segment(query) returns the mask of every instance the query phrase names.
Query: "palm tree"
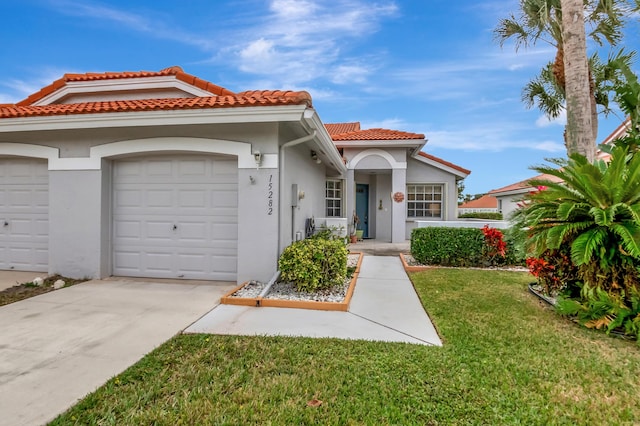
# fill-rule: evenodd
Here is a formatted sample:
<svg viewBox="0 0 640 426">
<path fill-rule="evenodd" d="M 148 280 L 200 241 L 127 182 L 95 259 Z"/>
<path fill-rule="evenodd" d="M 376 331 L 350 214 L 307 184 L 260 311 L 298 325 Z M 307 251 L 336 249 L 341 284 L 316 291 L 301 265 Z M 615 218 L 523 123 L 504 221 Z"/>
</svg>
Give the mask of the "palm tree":
<svg viewBox="0 0 640 426">
<path fill-rule="evenodd" d="M 568 153 L 580 153 L 590 162 L 595 158 L 595 142 L 597 134 L 592 125 L 592 111 L 595 107 L 595 95 L 591 89 L 591 81 L 586 50 L 586 35 L 583 14 L 583 0 L 561 0 L 562 14 L 562 49 L 564 53 L 565 93 L 567 108 L 567 120 L 565 141 Z M 593 119 L 598 120 L 595 114 Z"/>
<path fill-rule="evenodd" d="M 513 40 L 516 48 L 533 46 L 540 42 L 549 44 L 556 48 L 556 56 L 553 62 L 544 68 L 539 76 L 527 85 L 523 94 L 526 104 L 528 98 L 535 98 L 544 113 L 551 113 L 550 117 L 558 117 L 565 99 L 566 76 L 565 78 L 562 15 L 561 0 L 520 0 L 520 13 L 501 20 L 494 33 L 501 46 L 509 40 Z M 584 22 L 590 29 L 588 36 L 599 45 L 608 44 L 614 47 L 621 39 L 624 16 L 633 8 L 624 0 L 584 0 Z M 600 87 L 592 72 L 591 77 L 591 96 L 590 105 L 593 140 L 591 145 L 595 145 L 595 136 L 597 132 L 597 102 L 608 107 L 608 95 L 606 102 L 602 95 L 604 91 L 597 89 Z M 551 88 L 550 93 L 542 90 L 547 88 Z M 574 152 L 568 149 L 569 154 Z"/>
</svg>

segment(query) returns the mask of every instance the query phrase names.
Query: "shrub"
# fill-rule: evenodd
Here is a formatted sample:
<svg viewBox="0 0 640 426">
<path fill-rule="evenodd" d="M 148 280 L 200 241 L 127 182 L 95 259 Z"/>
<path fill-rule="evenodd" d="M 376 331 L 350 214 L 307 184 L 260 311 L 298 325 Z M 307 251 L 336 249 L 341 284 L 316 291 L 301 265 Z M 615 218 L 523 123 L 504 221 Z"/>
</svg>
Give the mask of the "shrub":
<svg viewBox="0 0 640 426">
<path fill-rule="evenodd" d="M 545 188 L 526 195 L 524 206 L 516 212 L 514 218 L 523 227 L 528 227 L 530 249 L 536 258 L 546 251 L 566 246 L 570 247 L 571 260 L 580 270 L 580 279 L 587 284 L 610 291 L 628 290 L 637 286 L 637 280 L 621 280 L 621 271 L 629 271 L 640 263 L 640 177 L 640 155 L 630 156 L 626 148 L 614 147 L 609 164 L 597 159 L 592 165 L 582 156 L 573 154 L 566 165 L 559 169 L 548 167 L 536 167 L 535 170 L 560 178 L 562 183 L 544 179 L 532 180 L 529 184 Z"/>
<path fill-rule="evenodd" d="M 530 272 L 536 279 L 545 294 L 550 295 L 555 295 L 561 292 L 567 294 L 574 295 L 579 292 L 580 281 L 578 268 L 572 262 L 570 256 L 570 247 L 564 246 L 559 249 L 548 250 L 544 252 L 538 257 L 531 257 L 526 259 L 526 264 Z"/>
<path fill-rule="evenodd" d="M 484 244 L 484 237 L 481 229 L 470 228 L 426 227 L 413 229 L 411 237 L 411 254 L 419 263 L 449 266 L 481 266 Z"/>
<path fill-rule="evenodd" d="M 473 213 L 468 213 L 460 214 L 459 213 L 458 218 L 473 218 L 493 220 L 500 220 L 504 219 L 502 213 L 496 212 L 475 212 Z"/>
<path fill-rule="evenodd" d="M 344 241 L 340 239 L 310 238 L 293 243 L 284 250 L 279 259 L 278 264 L 282 280 L 294 283 L 299 291 L 312 292 L 343 284 L 347 275 L 347 258 L 348 252 Z"/>
</svg>

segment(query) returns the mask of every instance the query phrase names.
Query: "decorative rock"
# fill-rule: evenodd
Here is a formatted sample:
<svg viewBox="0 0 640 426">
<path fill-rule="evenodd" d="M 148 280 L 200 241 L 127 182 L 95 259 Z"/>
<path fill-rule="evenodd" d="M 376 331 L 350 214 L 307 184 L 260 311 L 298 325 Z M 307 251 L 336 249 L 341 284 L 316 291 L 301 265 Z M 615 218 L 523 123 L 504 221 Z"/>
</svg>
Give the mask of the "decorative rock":
<svg viewBox="0 0 640 426">
<path fill-rule="evenodd" d="M 55 289 L 59 289 L 65 286 L 65 281 L 64 281 L 60 279 L 54 282 L 53 287 Z"/>
<path fill-rule="evenodd" d="M 36 285 L 37 286 L 42 286 L 44 282 L 44 279 L 40 277 L 37 277 L 33 279 L 32 283 Z"/>
</svg>

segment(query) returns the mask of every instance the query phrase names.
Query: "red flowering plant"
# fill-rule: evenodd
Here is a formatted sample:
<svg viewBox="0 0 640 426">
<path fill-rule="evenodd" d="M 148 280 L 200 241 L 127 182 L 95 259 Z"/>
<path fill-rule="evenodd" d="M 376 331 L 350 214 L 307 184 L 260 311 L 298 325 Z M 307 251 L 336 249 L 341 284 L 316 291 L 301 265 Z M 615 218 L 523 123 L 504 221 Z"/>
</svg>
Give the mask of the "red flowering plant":
<svg viewBox="0 0 640 426">
<path fill-rule="evenodd" d="M 499 230 L 485 225 L 482 229 L 485 241 L 484 253 L 483 254 L 487 262 L 491 265 L 498 263 L 498 257 L 505 259 L 507 245 L 503 238 L 503 233 Z"/>
<path fill-rule="evenodd" d="M 538 257 L 530 257 L 526 259 L 526 264 L 531 274 L 535 277 L 543 292 L 548 295 L 557 295 L 560 291 L 572 293 L 579 291 L 578 282 L 578 269 L 571 260 L 570 255 L 570 250 L 566 246 L 559 249 L 550 249 L 545 251 Z"/>
</svg>

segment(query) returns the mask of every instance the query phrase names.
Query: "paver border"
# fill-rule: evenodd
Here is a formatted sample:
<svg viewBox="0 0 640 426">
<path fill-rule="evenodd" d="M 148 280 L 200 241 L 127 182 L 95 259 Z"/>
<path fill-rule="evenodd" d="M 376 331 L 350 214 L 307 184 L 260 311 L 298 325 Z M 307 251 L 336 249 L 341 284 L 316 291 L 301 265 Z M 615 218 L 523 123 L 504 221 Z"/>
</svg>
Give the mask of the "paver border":
<svg viewBox="0 0 640 426">
<path fill-rule="evenodd" d="M 252 298 L 232 297 L 231 295 L 249 283 L 246 282 L 236 287 L 222 297 L 220 303 L 222 304 L 246 306 L 259 307 L 268 307 L 291 308 L 316 310 L 331 311 L 348 311 L 349 306 L 355 287 L 364 255 L 362 252 L 351 252 L 348 254 L 358 254 L 359 258 L 345 297 L 342 302 L 303 301 L 296 300 L 271 299 L 260 297 Z"/>
<path fill-rule="evenodd" d="M 401 260 L 403 267 L 406 272 L 417 272 L 424 271 L 430 269 L 432 269 L 432 266 L 422 265 L 424 266 L 410 265 L 408 264 L 405 258 L 403 253 L 400 253 L 399 256 Z"/>
</svg>

